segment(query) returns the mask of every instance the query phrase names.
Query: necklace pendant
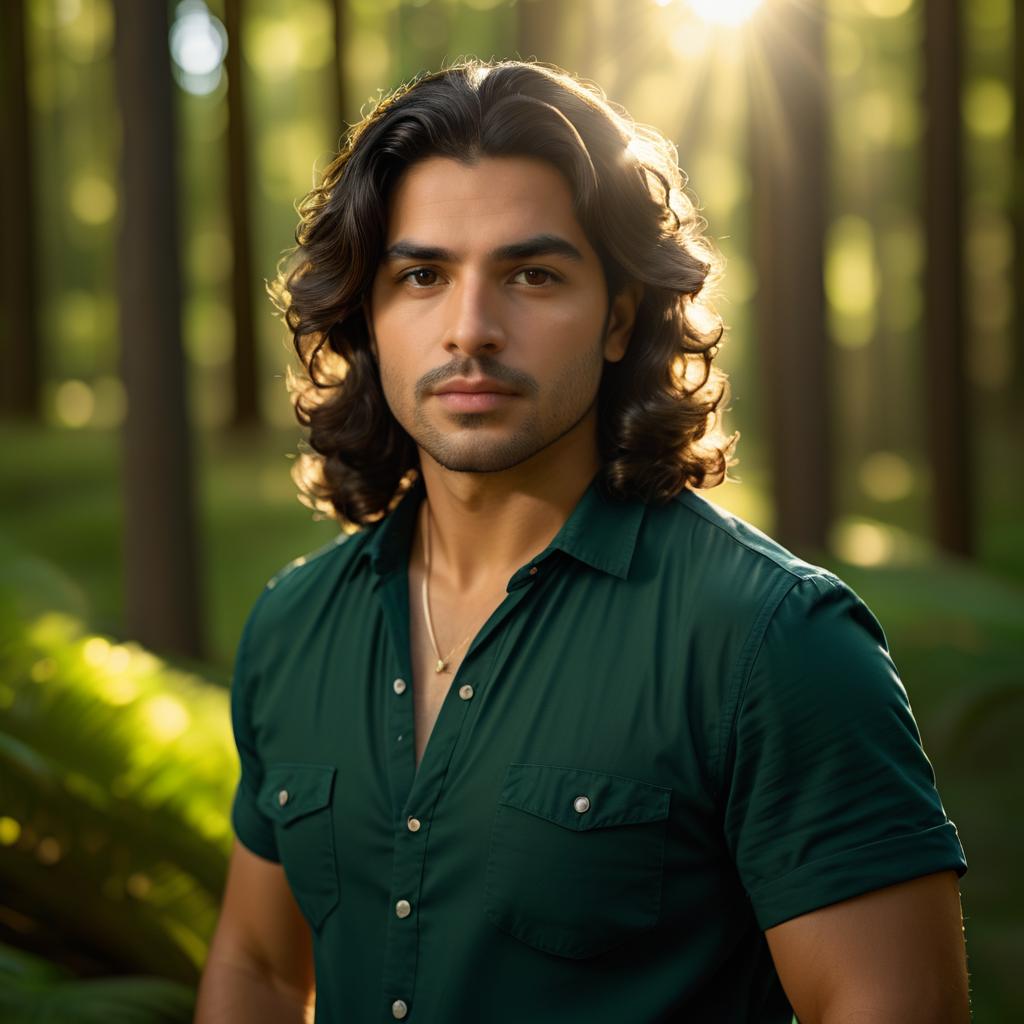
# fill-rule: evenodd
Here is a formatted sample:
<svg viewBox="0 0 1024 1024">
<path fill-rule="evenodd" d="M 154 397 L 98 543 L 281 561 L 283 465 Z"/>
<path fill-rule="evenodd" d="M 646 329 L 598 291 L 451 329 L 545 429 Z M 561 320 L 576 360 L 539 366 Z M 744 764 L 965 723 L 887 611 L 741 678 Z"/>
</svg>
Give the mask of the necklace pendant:
<svg viewBox="0 0 1024 1024">
<path fill-rule="evenodd" d="M 447 666 L 445 661 L 439 658 L 435 667 L 435 673 L 440 673 L 444 671 Z"/>
</svg>

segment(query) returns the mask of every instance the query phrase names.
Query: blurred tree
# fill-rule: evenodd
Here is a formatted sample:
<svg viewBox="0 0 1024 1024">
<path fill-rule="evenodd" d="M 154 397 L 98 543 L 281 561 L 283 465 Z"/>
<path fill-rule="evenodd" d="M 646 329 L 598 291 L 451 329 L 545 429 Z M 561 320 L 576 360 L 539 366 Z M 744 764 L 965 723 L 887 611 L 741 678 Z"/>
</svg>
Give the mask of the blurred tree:
<svg viewBox="0 0 1024 1024">
<path fill-rule="evenodd" d="M 36 230 L 33 222 L 34 202 L 32 143 L 29 112 L 24 0 L 5 0 L 0 6 L 0 99 L 2 107 L 6 156 L 0 162 L 0 210 L 4 227 L 0 270 L 3 286 L 2 334 L 0 348 L 3 370 L 0 376 L 0 413 L 13 417 L 36 419 L 40 417 L 41 394 L 40 338 L 37 301 Z"/>
<path fill-rule="evenodd" d="M 242 0 L 225 0 L 224 8 L 228 45 L 226 56 L 228 121 L 228 191 L 232 252 L 232 300 L 234 331 L 232 377 L 234 402 L 231 423 L 232 428 L 249 428 L 259 425 L 260 419 L 257 373 L 258 357 L 253 311 L 248 134 L 246 120 L 242 49 Z"/>
<path fill-rule="evenodd" d="M 752 80 L 749 99 L 752 191 L 752 237 L 758 280 L 756 320 L 765 406 L 767 411 L 776 522 L 773 530 L 782 542 L 797 551 L 824 551 L 833 514 L 829 372 L 823 272 L 827 172 L 826 161 L 827 84 L 820 13 L 788 0 L 757 21 L 763 36 L 762 65 L 768 81 Z"/>
<path fill-rule="evenodd" d="M 118 257 L 118 286 L 120 306 L 121 369 L 128 403 L 122 431 L 123 456 L 125 621 L 128 635 L 158 651 L 198 656 L 202 651 L 197 563 L 197 540 L 180 312 L 181 292 L 178 237 L 176 155 L 166 4 L 115 0 L 115 69 L 122 124 L 122 215 Z"/>
<path fill-rule="evenodd" d="M 924 5 L 924 101 L 926 122 L 924 140 L 924 215 L 926 238 L 925 291 L 925 321 L 926 355 L 923 375 L 926 392 L 928 448 L 931 471 L 931 500 L 933 531 L 939 548 L 966 557 L 974 553 L 972 496 L 973 458 L 971 439 L 972 412 L 966 360 L 966 320 L 963 251 L 963 183 L 961 103 L 961 51 L 959 9 L 956 0 L 935 0 Z"/>
<path fill-rule="evenodd" d="M 349 112 L 348 107 L 349 99 L 346 88 L 345 57 L 350 25 L 348 10 L 348 0 L 331 0 L 334 35 L 334 48 L 333 79 L 335 102 L 335 141 L 340 146 L 345 133 Z"/>
<path fill-rule="evenodd" d="M 1015 425 L 1018 430 L 1024 429 L 1024 6 L 1017 4 L 1012 9 L 1013 25 L 1014 165 L 1013 172 L 1012 211 L 1014 230 L 1013 307 L 1011 313 L 1011 327 L 1012 377 L 1009 383 L 1010 388 L 1009 407 L 1014 414 Z"/>
<path fill-rule="evenodd" d="M 566 0 L 517 0 L 517 50 L 522 59 L 534 58 L 545 62 L 562 63 L 565 59 L 561 52 L 562 28 L 566 15 Z M 580 67 L 573 67 L 573 71 L 580 72 Z"/>
</svg>

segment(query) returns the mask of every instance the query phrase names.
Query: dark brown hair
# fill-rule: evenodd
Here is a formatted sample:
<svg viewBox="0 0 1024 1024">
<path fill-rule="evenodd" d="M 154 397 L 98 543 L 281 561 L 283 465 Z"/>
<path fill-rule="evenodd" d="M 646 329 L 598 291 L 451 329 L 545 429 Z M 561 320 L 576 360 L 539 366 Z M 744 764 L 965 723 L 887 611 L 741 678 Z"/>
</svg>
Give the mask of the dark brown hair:
<svg viewBox="0 0 1024 1024">
<path fill-rule="evenodd" d="M 662 503 L 686 487 L 712 487 L 724 479 L 739 432 L 726 439 L 720 432 L 720 407 L 728 394 L 727 376 L 712 364 L 725 328 L 701 293 L 720 273 L 722 261 L 701 231 L 707 226 L 688 197 L 673 145 L 654 129 L 638 125 L 596 87 L 548 65 L 516 61 L 484 62 L 472 60 L 423 76 L 387 96 L 351 130 L 319 183 L 300 203 L 296 243 L 269 290 L 291 333 L 303 371 L 288 376 L 297 419 L 310 433 L 294 474 L 307 504 L 351 526 L 376 520 L 394 505 L 418 473 L 418 449 L 387 407 L 362 310 L 386 245 L 388 197 L 404 169 L 431 155 L 472 162 L 483 156 L 532 156 L 549 162 L 568 178 L 575 198 L 575 214 L 602 263 L 610 297 L 631 281 L 644 285 L 631 340 L 622 361 L 605 364 L 598 399 L 600 484 L 606 495 Z"/>
</svg>

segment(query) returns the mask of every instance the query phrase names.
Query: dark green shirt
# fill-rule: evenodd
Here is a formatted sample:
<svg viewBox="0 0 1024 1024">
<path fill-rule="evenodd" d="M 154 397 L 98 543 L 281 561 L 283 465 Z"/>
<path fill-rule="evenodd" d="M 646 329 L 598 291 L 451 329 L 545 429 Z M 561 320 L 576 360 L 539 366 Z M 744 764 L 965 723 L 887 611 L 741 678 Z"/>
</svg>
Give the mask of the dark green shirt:
<svg viewBox="0 0 1024 1024">
<path fill-rule="evenodd" d="M 386 518 L 286 567 L 271 580 L 251 611 L 240 644 L 232 690 L 232 716 L 242 767 L 232 818 L 239 840 L 261 857 L 280 862 L 314 937 L 318 1021 L 347 1024 L 407 1018 L 427 1024 L 565 1024 L 756 1021 L 789 1024 L 790 1014 L 762 930 L 830 903 L 931 872 L 967 869 L 955 827 L 947 818 L 881 626 L 852 589 L 829 571 L 801 560 L 747 523 L 687 489 L 663 507 L 603 498 L 595 478 L 554 540 L 509 578 L 506 597 L 472 642 L 445 699 L 418 770 L 414 756 L 407 565 L 422 479 Z"/>
</svg>

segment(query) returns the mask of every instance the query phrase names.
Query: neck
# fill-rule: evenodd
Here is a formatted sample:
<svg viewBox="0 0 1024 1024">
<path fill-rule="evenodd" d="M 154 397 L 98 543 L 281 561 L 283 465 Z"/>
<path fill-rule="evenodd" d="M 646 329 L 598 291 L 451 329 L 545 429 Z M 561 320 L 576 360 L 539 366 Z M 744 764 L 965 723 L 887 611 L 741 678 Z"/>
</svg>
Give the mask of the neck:
<svg viewBox="0 0 1024 1024">
<path fill-rule="evenodd" d="M 436 583 L 461 594 L 492 590 L 499 584 L 503 587 L 514 571 L 547 546 L 565 522 L 600 467 L 594 432 L 574 430 L 550 447 L 509 470 L 493 473 L 464 473 L 447 470 L 420 450 L 420 464 L 426 492 L 413 545 L 413 559 L 422 560 L 422 536 L 429 502 L 432 588 Z"/>
</svg>

